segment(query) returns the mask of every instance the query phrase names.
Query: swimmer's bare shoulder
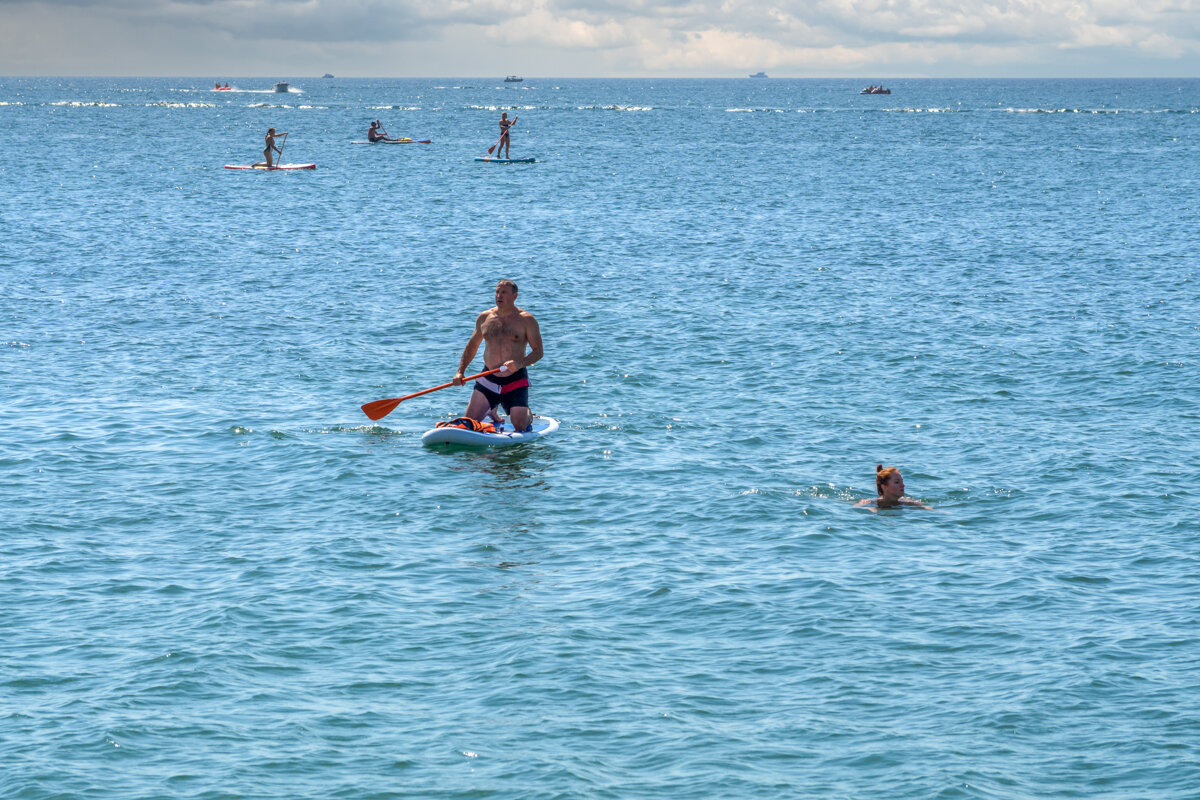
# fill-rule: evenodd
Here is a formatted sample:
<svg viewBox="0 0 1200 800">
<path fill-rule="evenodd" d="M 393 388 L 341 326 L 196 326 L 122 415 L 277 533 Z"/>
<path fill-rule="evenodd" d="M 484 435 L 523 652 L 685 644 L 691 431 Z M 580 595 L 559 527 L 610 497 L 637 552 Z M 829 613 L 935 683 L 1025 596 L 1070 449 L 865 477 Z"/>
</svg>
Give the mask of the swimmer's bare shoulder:
<svg viewBox="0 0 1200 800">
<path fill-rule="evenodd" d="M 922 509 L 940 511 L 931 506 L 920 501 L 905 497 L 898 501 L 893 505 L 883 507 L 884 509 L 902 507 L 913 507 Z M 854 506 L 856 508 L 867 508 L 873 512 L 880 510 L 877 502 L 877 498 L 868 498 L 857 501 Z M 947 513 L 944 510 L 940 513 Z"/>
</svg>

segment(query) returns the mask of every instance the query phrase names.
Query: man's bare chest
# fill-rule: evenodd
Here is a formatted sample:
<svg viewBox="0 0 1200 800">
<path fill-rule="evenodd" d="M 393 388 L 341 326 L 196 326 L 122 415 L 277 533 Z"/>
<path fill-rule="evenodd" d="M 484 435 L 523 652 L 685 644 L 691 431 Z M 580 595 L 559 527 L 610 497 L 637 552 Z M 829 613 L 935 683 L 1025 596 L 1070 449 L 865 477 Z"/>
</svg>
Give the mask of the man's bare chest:
<svg viewBox="0 0 1200 800">
<path fill-rule="evenodd" d="M 494 314 L 484 321 L 483 332 L 485 339 L 492 340 L 499 340 L 516 343 L 525 340 L 525 327 L 524 322 L 520 315 L 513 315 L 509 317 L 504 317 Z"/>
</svg>

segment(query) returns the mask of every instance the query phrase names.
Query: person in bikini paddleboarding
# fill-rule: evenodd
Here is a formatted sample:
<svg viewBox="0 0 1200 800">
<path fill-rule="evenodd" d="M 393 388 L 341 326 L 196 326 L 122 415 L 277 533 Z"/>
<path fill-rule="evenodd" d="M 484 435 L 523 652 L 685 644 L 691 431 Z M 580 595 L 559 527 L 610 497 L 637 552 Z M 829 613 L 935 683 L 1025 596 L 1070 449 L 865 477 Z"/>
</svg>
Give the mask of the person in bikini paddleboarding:
<svg viewBox="0 0 1200 800">
<path fill-rule="evenodd" d="M 501 137 L 496 152 L 496 157 L 500 158 L 500 149 L 503 149 L 505 153 L 504 158 L 507 159 L 511 158 L 509 153 L 510 143 L 510 132 L 513 122 L 508 119 L 507 112 L 502 112 L 502 116 L 499 122 Z"/>
<path fill-rule="evenodd" d="M 474 331 L 465 347 L 452 383 L 457 386 L 463 384 L 466 371 L 477 353 L 480 343 L 484 343 L 484 370 L 501 368 L 501 372 L 476 379 L 475 388 L 464 415 L 481 422 L 498 405 L 503 405 L 516 431 L 524 431 L 531 425 L 532 417 L 529 407 L 529 383 L 527 367 L 543 357 L 543 347 L 538 324 L 534 316 L 516 306 L 518 287 L 512 280 L 500 280 L 495 289 L 495 306 L 478 315 Z"/>
<path fill-rule="evenodd" d="M 281 149 L 275 145 L 275 136 L 286 136 L 287 132 L 277 134 L 273 127 L 268 130 L 265 139 L 266 146 L 263 152 L 264 157 L 264 161 L 256 164 L 254 166 L 264 165 L 270 169 L 273 165 L 273 153 L 277 153 L 281 154 Z"/>
<path fill-rule="evenodd" d="M 878 509 L 886 509 L 906 506 L 932 510 L 931 506 L 903 495 L 905 488 L 902 476 L 897 468 L 893 466 L 885 467 L 880 463 L 877 467 L 876 477 L 877 497 L 872 499 L 864 499 L 856 503 L 856 507 L 867 507 L 874 511 Z"/>
</svg>

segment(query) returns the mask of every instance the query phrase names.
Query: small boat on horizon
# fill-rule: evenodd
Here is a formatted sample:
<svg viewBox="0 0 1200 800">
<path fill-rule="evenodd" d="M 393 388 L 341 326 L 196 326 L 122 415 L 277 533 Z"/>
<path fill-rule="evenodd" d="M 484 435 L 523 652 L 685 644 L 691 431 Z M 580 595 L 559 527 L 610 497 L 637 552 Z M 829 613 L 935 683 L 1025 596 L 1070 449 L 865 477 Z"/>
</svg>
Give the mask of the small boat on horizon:
<svg viewBox="0 0 1200 800">
<path fill-rule="evenodd" d="M 892 91 L 881 86 L 870 86 L 860 91 L 859 94 L 881 94 L 890 95 Z"/>
<path fill-rule="evenodd" d="M 329 73 L 325 73 L 322 77 L 325 79 L 331 79 L 335 77 L 333 74 Z"/>
<path fill-rule="evenodd" d="M 522 82 L 523 78 L 519 76 L 513 75 L 508 75 L 503 81 L 507 83 L 516 82 Z"/>
<path fill-rule="evenodd" d="M 768 76 L 765 72 L 759 71 L 759 72 L 749 75 L 750 78 L 768 78 Z"/>
<path fill-rule="evenodd" d="M 289 92 L 289 83 L 280 81 L 280 82 L 275 84 L 274 91 L 278 93 L 285 93 Z"/>
</svg>

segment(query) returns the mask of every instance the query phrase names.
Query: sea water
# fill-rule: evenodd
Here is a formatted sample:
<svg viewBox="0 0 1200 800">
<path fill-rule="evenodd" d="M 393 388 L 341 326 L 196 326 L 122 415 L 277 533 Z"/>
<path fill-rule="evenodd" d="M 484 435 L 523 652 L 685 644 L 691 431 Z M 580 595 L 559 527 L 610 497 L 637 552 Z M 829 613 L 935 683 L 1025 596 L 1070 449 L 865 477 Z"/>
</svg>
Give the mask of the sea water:
<svg viewBox="0 0 1200 800">
<path fill-rule="evenodd" d="M 269 78 L 227 78 L 239 92 L 211 92 L 211 79 L 0 79 L 0 794 L 6 798 L 1192 798 L 1200 796 L 1199 300 L 1200 80 L 902 80 L 885 96 L 859 96 L 862 80 L 297 80 L 281 95 Z M 448 389 L 408 401 L 374 424 L 358 406 L 447 382 L 500 278 L 519 283 L 519 304 L 539 320 L 546 356 L 531 369 L 533 411 L 563 420 L 560 432 L 535 445 L 494 452 L 421 448 L 421 432 L 464 411 L 470 389 Z M 864 510 L 878 463 L 900 467 L 911 495 L 936 509 Z M 313 172 L 230 172 L 222 166 L 260 161 L 266 128 L 288 132 L 281 161 L 318 164 Z M 474 163 L 497 138 L 500 112 L 516 118 L 511 153 L 533 165 Z M 377 117 L 388 132 L 432 144 L 354 146 Z"/>
</svg>

